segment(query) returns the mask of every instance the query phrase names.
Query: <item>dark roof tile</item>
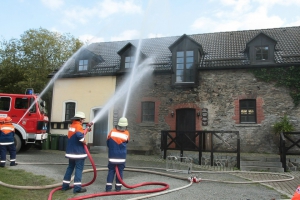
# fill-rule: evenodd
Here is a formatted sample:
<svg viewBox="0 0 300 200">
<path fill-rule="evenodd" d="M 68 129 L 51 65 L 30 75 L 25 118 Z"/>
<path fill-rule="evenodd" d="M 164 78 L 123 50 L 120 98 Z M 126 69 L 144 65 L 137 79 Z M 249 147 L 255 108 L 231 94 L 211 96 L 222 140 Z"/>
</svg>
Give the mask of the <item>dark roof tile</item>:
<svg viewBox="0 0 300 200">
<path fill-rule="evenodd" d="M 249 30 L 241 31 L 222 32 L 187 35 L 201 45 L 205 54 L 203 59 L 198 68 L 211 68 L 216 67 L 220 68 L 224 67 L 249 66 L 250 62 L 244 52 L 246 48 L 247 43 L 260 33 L 263 33 L 275 40 L 277 43 L 275 47 L 275 63 L 279 64 L 300 63 L 300 26 L 290 27 L 268 29 Z M 153 58 L 154 69 L 157 71 L 171 70 L 171 54 L 169 47 L 182 36 L 173 36 L 171 37 L 154 38 L 139 40 L 134 40 L 111 42 L 103 42 L 90 44 L 86 48 L 97 55 L 99 55 L 105 60 L 94 67 L 87 74 L 99 75 L 115 73 L 120 67 L 120 56 L 117 52 L 130 43 L 143 53 L 147 57 Z"/>
</svg>

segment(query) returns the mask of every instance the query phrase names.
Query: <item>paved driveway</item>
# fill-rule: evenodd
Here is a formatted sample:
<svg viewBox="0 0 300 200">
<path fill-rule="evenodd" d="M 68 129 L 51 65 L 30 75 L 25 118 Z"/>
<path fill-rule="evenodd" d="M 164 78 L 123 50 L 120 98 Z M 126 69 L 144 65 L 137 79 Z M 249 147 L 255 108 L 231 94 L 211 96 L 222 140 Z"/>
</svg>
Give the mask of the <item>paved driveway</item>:
<svg viewBox="0 0 300 200">
<path fill-rule="evenodd" d="M 170 185 L 169 191 L 174 190 L 173 192 L 149 198 L 150 199 L 166 200 L 205 199 L 244 199 L 259 200 L 284 199 L 288 198 L 287 193 L 278 191 L 257 183 L 241 184 L 237 184 L 223 183 L 227 181 L 232 182 L 245 182 L 246 179 L 227 173 L 221 173 L 205 171 L 200 168 L 193 167 L 194 172 L 191 174 L 198 176 L 204 180 L 199 183 L 194 183 L 189 187 L 179 190 L 178 188 L 186 186 L 190 183 L 186 180 L 192 175 L 185 173 L 180 173 L 168 172 L 160 169 L 165 169 L 166 165 L 165 161 L 156 156 L 127 155 L 127 168 L 132 168 L 150 170 L 186 179 L 182 180 L 172 177 L 163 175 L 158 175 L 150 173 L 144 173 L 137 171 L 124 171 L 124 182 L 129 185 L 132 185 L 144 182 L 164 182 Z M 44 175 L 55 179 L 57 183 L 61 183 L 67 166 L 67 160 L 64 156 L 64 152 L 57 150 L 41 150 L 31 149 L 26 152 L 18 153 L 17 158 L 18 165 L 13 169 L 22 169 L 40 175 Z M 96 180 L 93 184 L 86 187 L 88 191 L 82 195 L 103 192 L 105 188 L 107 171 L 98 171 Z M 106 168 L 107 162 L 107 153 L 92 153 L 93 159 L 98 168 Z M 139 199 L 138 197 L 150 194 L 132 194 L 128 195 L 123 195 L 91 198 L 94 199 Z M 93 179 L 93 173 L 84 173 L 82 182 L 86 183 Z M 131 190 L 136 190 L 162 187 L 160 186 L 146 186 L 144 187 Z M 85 164 L 85 169 L 91 169 L 91 162 L 87 159 Z M 66 192 L 72 192 L 71 190 Z"/>
</svg>

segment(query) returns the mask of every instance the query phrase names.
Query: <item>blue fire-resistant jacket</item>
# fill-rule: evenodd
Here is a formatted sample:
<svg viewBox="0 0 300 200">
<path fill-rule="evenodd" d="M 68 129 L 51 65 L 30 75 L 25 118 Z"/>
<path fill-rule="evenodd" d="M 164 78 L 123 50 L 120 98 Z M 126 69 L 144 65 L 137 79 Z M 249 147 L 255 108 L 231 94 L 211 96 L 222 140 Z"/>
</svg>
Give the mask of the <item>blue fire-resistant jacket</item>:
<svg viewBox="0 0 300 200">
<path fill-rule="evenodd" d="M 125 163 L 126 161 L 127 148 L 127 144 L 129 140 L 129 133 L 127 130 L 123 131 L 120 131 L 114 128 L 111 131 L 108 135 L 107 140 L 107 145 L 109 149 L 108 158 L 109 156 L 109 163 L 114 164 L 118 164 Z"/>
<path fill-rule="evenodd" d="M 83 144 L 84 138 L 84 131 L 80 122 L 78 121 L 73 121 L 73 122 L 69 128 L 68 135 L 68 140 L 65 157 L 67 158 L 74 159 L 83 159 L 87 157 Z"/>
<path fill-rule="evenodd" d="M 5 123 L 1 125 L 0 130 L 0 145 L 9 145 L 14 144 L 14 139 L 15 129 L 12 123 Z"/>
</svg>

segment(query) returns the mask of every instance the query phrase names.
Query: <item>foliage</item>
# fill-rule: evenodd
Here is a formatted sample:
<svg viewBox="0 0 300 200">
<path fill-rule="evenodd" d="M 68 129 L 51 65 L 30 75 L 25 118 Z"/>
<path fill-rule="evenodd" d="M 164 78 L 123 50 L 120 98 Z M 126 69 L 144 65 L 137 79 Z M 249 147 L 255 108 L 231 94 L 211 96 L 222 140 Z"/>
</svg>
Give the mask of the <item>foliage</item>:
<svg viewBox="0 0 300 200">
<path fill-rule="evenodd" d="M 281 86 L 289 88 L 290 92 L 290 95 L 292 98 L 295 106 L 298 106 L 300 102 L 300 69 L 299 67 L 289 66 L 291 67 L 286 67 L 266 68 L 256 69 L 250 70 L 254 73 L 255 77 L 266 82 L 274 82 L 277 86 Z"/>
<path fill-rule="evenodd" d="M 1 168 L 0 171 L 1 182 L 14 185 L 33 186 L 38 186 L 45 185 L 54 184 L 54 180 L 40 175 L 35 175 L 31 173 L 27 172 L 23 170 L 16 170 L 10 169 L 6 168 Z M 30 200 L 43 199 L 47 199 L 52 189 L 34 190 L 7 188 L 9 187 L 0 186 L 0 199 L 13 199 L 11 200 L 18 199 Z M 62 191 L 58 191 L 53 194 L 53 199 L 60 199 L 62 200 L 67 199 L 71 197 L 69 193 L 61 192 Z"/>
<path fill-rule="evenodd" d="M 291 124 L 287 116 L 288 115 L 284 115 L 284 116 L 281 120 L 281 121 L 276 122 L 273 127 L 273 129 L 276 135 L 277 134 L 281 132 L 291 132 L 295 129 L 294 128 L 293 124 Z"/>
<path fill-rule="evenodd" d="M 11 93 L 24 93 L 26 88 L 34 88 L 36 92 L 41 92 L 49 80 L 47 77 L 51 72 L 63 65 L 83 44 L 78 40 L 68 34 L 63 35 L 55 32 L 51 32 L 40 27 L 38 30 L 32 29 L 24 32 L 20 37 L 20 39 L 12 39 L 8 41 L 4 41 L 0 42 L 0 86 L 1 84 L 0 92 Z"/>
</svg>

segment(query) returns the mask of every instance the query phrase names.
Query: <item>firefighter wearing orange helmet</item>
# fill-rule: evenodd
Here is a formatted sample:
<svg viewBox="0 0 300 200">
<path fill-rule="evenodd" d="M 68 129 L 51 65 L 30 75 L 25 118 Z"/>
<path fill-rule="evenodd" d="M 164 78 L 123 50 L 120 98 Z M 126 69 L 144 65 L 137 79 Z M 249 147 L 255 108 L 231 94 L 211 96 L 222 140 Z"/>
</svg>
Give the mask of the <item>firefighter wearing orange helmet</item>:
<svg viewBox="0 0 300 200">
<path fill-rule="evenodd" d="M 14 166 L 17 165 L 15 161 L 16 161 L 16 148 L 14 143 L 14 139 L 15 129 L 12 123 L 12 119 L 8 116 L 7 117 L 1 120 L 0 119 L 1 124 L 0 129 L 0 146 L 1 158 L 0 167 L 5 167 L 6 159 L 6 155 L 7 151 L 9 152 L 10 156 L 10 166 Z"/>
</svg>

